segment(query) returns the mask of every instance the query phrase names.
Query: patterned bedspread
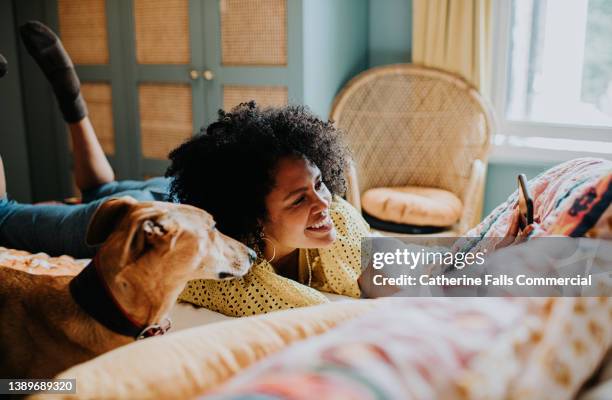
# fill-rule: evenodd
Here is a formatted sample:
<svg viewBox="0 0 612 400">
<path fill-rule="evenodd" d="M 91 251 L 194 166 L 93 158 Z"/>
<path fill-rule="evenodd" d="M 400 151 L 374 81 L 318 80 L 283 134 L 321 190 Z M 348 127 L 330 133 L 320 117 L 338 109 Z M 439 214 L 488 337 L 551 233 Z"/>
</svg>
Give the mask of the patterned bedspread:
<svg viewBox="0 0 612 400">
<path fill-rule="evenodd" d="M 86 266 L 89 260 L 85 259 L 77 260 L 69 256 L 51 257 L 44 253 L 32 254 L 28 252 L 0 247 L 0 267 L 7 267 L 27 272 L 33 274 L 56 275 L 76 275 Z"/>
<path fill-rule="evenodd" d="M 612 340 L 612 304 L 608 298 L 474 299 L 427 298 L 388 299 L 387 307 L 350 322 L 322 336 L 297 345 L 263 362 L 239 376 L 215 394 L 204 398 L 225 399 L 267 398 L 282 399 L 308 399 L 313 392 L 320 399 L 566 399 L 572 397 L 581 385 L 594 371 Z"/>
</svg>

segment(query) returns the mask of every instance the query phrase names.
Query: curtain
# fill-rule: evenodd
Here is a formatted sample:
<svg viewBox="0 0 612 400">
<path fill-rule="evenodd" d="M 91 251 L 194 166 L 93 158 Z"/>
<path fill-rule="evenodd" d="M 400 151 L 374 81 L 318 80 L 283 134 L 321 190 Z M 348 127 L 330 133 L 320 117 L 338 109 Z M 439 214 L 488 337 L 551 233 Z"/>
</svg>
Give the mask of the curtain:
<svg viewBox="0 0 612 400">
<path fill-rule="evenodd" d="M 489 92 L 491 68 L 491 15 L 492 9 L 491 0 L 413 0 L 413 39 L 412 50 L 414 63 L 446 70 L 460 75 L 476 87 L 483 95 L 488 96 Z"/>
</svg>

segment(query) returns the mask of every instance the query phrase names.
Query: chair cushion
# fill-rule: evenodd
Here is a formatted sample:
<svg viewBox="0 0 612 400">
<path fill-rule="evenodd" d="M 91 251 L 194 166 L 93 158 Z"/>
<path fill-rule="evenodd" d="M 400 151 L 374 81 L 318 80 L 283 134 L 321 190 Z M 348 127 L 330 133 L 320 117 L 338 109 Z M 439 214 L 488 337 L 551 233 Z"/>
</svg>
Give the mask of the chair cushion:
<svg viewBox="0 0 612 400">
<path fill-rule="evenodd" d="M 367 214 L 381 220 L 402 224 L 435 227 L 447 227 L 452 225 L 460 219 L 463 209 L 463 205 L 460 199 L 454 194 L 446 190 L 435 188 L 410 186 L 402 187 L 374 188 L 366 191 L 362 196 L 362 208 Z"/>
<path fill-rule="evenodd" d="M 422 226 L 398 223 L 382 220 L 370 215 L 364 211 L 363 213 L 363 217 L 370 226 L 371 229 L 388 232 L 416 235 L 427 235 L 442 232 L 448 229 L 448 227 Z"/>
</svg>

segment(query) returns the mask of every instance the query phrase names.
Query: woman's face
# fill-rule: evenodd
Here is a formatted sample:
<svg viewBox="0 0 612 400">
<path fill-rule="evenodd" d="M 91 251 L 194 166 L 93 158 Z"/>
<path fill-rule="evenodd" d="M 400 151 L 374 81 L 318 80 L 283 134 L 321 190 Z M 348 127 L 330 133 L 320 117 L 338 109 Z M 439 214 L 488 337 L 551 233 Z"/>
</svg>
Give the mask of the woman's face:
<svg viewBox="0 0 612 400">
<path fill-rule="evenodd" d="M 271 240 L 276 248 L 282 255 L 299 248 L 319 248 L 331 245 L 337 236 L 330 214 L 331 194 L 323 182 L 320 170 L 317 166 L 300 157 L 285 157 L 280 160 L 276 168 L 275 185 L 265 200 L 268 216 L 263 225 L 264 236 Z"/>
</svg>

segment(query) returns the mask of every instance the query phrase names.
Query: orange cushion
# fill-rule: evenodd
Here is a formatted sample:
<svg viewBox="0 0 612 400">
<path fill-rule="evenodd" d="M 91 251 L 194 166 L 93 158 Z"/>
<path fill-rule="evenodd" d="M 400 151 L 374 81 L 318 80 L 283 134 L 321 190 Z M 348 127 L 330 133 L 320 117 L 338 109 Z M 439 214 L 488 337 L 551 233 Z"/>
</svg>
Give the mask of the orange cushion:
<svg viewBox="0 0 612 400">
<path fill-rule="evenodd" d="M 369 214 L 379 219 L 397 223 L 424 226 L 435 226 L 442 227 L 451 226 L 459 220 L 462 214 L 463 206 L 461 200 L 453 193 L 442 189 L 412 186 L 403 187 L 375 188 L 366 191 L 362 197 L 362 208 Z"/>
</svg>

